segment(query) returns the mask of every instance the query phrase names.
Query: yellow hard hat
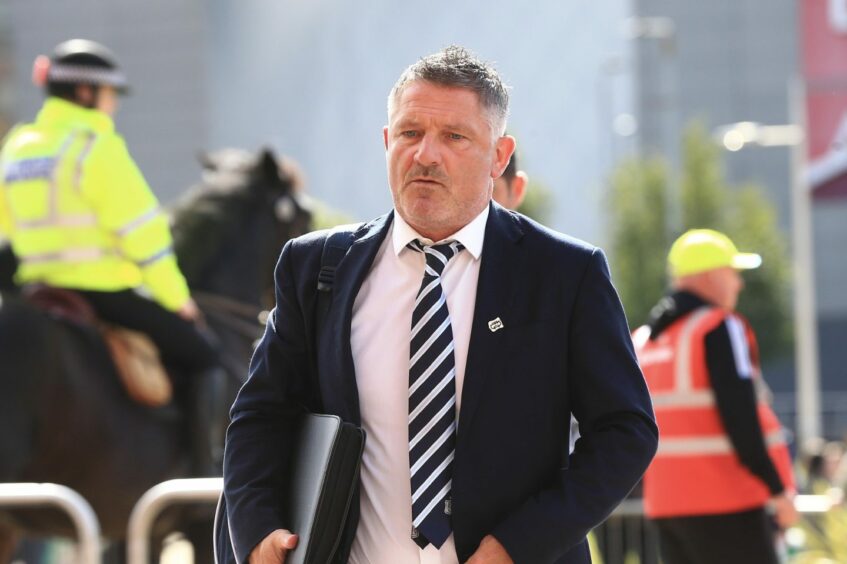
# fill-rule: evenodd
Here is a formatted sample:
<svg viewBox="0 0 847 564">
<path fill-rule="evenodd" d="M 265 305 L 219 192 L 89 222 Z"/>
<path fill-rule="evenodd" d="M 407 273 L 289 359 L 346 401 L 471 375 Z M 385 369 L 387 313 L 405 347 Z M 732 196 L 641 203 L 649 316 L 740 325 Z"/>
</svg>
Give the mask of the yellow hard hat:
<svg viewBox="0 0 847 564">
<path fill-rule="evenodd" d="M 668 256 L 668 266 L 671 277 L 677 277 L 691 275 L 723 267 L 730 267 L 741 270 L 758 268 L 761 264 L 762 260 L 760 255 L 753 253 L 741 253 L 730 239 L 722 233 L 708 229 L 696 229 L 688 231 L 678 238 L 672 246 Z"/>
</svg>

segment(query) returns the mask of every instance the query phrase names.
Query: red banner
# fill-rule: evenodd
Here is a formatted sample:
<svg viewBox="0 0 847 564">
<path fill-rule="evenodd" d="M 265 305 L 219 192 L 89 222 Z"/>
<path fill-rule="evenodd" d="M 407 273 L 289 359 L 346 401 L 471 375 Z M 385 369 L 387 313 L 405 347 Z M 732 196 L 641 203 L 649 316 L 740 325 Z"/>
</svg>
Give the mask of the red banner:
<svg viewBox="0 0 847 564">
<path fill-rule="evenodd" d="M 847 0 L 804 0 L 800 3 L 802 68 L 806 86 L 806 101 L 809 168 L 809 177 L 816 198 L 847 197 Z"/>
</svg>

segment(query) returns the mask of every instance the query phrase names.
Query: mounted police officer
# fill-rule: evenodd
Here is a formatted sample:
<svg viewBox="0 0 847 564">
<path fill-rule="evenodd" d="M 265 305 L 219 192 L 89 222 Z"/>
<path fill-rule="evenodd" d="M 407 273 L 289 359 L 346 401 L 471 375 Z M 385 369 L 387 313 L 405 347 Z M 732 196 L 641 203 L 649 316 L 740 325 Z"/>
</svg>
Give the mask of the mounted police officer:
<svg viewBox="0 0 847 564">
<path fill-rule="evenodd" d="M 85 297 L 101 320 L 144 333 L 157 345 L 164 363 L 195 382 L 216 368 L 216 350 L 195 324 L 200 316 L 174 255 L 167 217 L 128 151 L 123 138 L 116 133 L 113 118 L 120 96 L 128 92 L 128 82 L 112 53 L 100 43 L 75 38 L 58 45 L 50 57 L 39 56 L 34 63 L 33 81 L 45 90 L 46 99 L 34 122 L 14 127 L 0 151 L 0 235 L 8 238 L 18 262 L 15 280 L 18 285 L 39 284 L 72 290 Z M 176 382 L 178 388 L 190 389 L 189 381 Z"/>
</svg>

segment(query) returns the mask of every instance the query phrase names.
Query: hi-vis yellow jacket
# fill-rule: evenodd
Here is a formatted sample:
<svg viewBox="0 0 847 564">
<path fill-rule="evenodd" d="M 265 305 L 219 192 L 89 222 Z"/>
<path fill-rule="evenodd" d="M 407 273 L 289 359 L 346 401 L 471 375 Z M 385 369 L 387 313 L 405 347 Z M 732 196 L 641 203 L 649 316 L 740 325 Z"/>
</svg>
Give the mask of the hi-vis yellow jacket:
<svg viewBox="0 0 847 564">
<path fill-rule="evenodd" d="M 87 109 L 57 98 L 48 98 L 34 123 L 19 126 L 11 132 L 0 154 L 0 235 L 8 238 L 20 263 L 16 276 L 18 283 L 41 282 L 58 287 L 104 291 L 115 291 L 141 287 L 166 309 L 176 311 L 190 298 L 187 285 L 177 266 L 167 220 L 151 190 L 128 152 L 122 137 L 115 132 L 112 119 L 101 111 Z"/>
</svg>

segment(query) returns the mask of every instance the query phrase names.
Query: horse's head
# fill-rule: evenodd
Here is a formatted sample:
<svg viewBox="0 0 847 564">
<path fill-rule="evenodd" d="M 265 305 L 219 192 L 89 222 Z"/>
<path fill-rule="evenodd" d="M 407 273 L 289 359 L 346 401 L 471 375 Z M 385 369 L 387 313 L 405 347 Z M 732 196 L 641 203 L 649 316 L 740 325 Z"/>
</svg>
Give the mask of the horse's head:
<svg viewBox="0 0 847 564">
<path fill-rule="evenodd" d="M 309 229 L 311 215 L 301 194 L 303 182 L 300 168 L 293 159 L 283 157 L 278 159 L 271 150 L 266 148 L 254 154 L 238 149 L 226 149 L 215 152 L 202 154 L 200 158 L 203 168 L 204 183 L 211 186 L 243 186 L 249 194 L 254 195 L 253 204 L 268 213 L 258 219 L 268 219 L 275 234 L 272 238 L 274 246 L 279 248 L 289 239 L 306 233 Z"/>
<path fill-rule="evenodd" d="M 236 148 L 201 155 L 203 170 L 202 181 L 175 210 L 173 227 L 176 250 L 180 265 L 192 289 L 218 293 L 246 303 L 265 306 L 272 304 L 273 268 L 282 245 L 289 239 L 308 232 L 311 216 L 298 192 L 299 175 L 295 163 L 285 159 L 280 163 L 270 150 L 264 149 L 256 155 Z"/>
</svg>

